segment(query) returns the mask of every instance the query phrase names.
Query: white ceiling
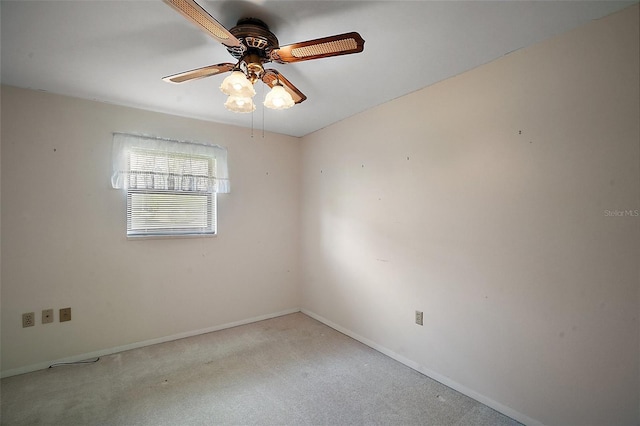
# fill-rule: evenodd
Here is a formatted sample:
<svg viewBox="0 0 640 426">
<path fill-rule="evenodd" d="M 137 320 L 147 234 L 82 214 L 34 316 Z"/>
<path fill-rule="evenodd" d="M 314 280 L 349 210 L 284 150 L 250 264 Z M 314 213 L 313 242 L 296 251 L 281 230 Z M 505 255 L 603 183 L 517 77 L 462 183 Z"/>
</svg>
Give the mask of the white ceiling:
<svg viewBox="0 0 640 426">
<path fill-rule="evenodd" d="M 363 53 L 284 65 L 270 63 L 308 96 L 308 100 L 286 111 L 265 111 L 264 126 L 266 130 L 296 136 L 302 136 L 370 108 L 468 70 L 519 49 L 612 13 L 638 1 L 505 1 L 301 1 L 245 0 L 209 1 L 199 0 L 200 4 L 229 29 L 242 17 L 258 17 L 268 24 L 282 45 L 352 31 L 358 31 L 366 41 Z M 176 85 L 160 81 L 164 76 L 220 62 L 234 62 L 224 47 L 161 1 L 4 1 L 0 3 L 1 25 L 1 82 L 5 84 L 247 127 L 252 125 L 252 114 L 233 114 L 222 107 L 226 97 L 218 89 L 223 77 L 217 76 Z M 262 128 L 263 112 L 260 104 L 253 116 L 255 128 Z M 262 87 L 257 87 L 258 96 L 263 95 Z"/>
</svg>

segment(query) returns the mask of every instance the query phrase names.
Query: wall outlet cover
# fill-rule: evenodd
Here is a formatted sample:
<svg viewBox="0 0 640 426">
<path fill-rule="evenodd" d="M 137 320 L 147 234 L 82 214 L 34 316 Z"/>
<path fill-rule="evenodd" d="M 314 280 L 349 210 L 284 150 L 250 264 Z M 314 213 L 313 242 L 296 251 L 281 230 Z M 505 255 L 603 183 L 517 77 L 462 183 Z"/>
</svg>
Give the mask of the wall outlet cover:
<svg viewBox="0 0 640 426">
<path fill-rule="evenodd" d="M 53 323 L 54 319 L 54 310 L 52 309 L 44 309 L 46 310 L 42 310 L 42 324 Z"/>
<path fill-rule="evenodd" d="M 23 328 L 27 327 L 31 327 L 35 325 L 35 314 L 34 312 L 31 312 L 27 313 L 23 313 L 22 316 L 22 326 Z"/>
</svg>

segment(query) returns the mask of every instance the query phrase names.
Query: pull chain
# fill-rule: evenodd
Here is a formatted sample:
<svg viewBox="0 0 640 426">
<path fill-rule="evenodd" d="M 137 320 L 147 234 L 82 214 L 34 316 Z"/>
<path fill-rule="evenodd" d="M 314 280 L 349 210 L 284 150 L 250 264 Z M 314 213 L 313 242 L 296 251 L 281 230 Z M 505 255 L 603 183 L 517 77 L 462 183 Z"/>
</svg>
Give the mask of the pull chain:
<svg viewBox="0 0 640 426">
<path fill-rule="evenodd" d="M 254 136 L 254 111 L 252 111 L 251 114 L 251 137 L 253 140 Z"/>
<path fill-rule="evenodd" d="M 265 136 L 265 107 L 263 102 L 262 109 L 262 137 L 264 140 Z M 264 85 L 262 85 L 262 99 L 264 99 L 264 94 L 265 90 Z"/>
</svg>

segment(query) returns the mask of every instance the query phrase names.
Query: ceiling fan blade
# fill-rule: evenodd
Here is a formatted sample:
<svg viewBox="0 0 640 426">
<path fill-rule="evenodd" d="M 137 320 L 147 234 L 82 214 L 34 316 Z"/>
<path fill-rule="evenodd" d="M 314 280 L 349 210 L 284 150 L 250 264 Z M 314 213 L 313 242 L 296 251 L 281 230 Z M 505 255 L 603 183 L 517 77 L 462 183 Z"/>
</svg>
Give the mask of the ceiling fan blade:
<svg viewBox="0 0 640 426">
<path fill-rule="evenodd" d="M 241 47 L 239 40 L 234 36 L 221 24 L 216 20 L 198 4 L 193 0 L 164 0 L 164 2 L 171 6 L 203 30 L 227 47 Z"/>
<path fill-rule="evenodd" d="M 271 88 L 275 86 L 279 82 L 292 97 L 295 103 L 298 104 L 302 102 L 308 98 L 280 73 L 273 69 L 265 70 L 266 71 L 261 80 Z"/>
<path fill-rule="evenodd" d="M 303 42 L 282 46 L 278 49 L 274 49 L 271 53 L 271 60 L 282 63 L 288 63 L 342 55 L 362 52 L 364 48 L 364 41 L 360 35 L 356 32 L 341 34 Z"/>
<path fill-rule="evenodd" d="M 222 63 L 220 64 L 212 65 L 196 69 L 165 77 L 161 80 L 172 83 L 183 83 L 183 82 L 207 77 L 230 71 L 235 67 L 235 64 L 229 63 Z"/>
</svg>

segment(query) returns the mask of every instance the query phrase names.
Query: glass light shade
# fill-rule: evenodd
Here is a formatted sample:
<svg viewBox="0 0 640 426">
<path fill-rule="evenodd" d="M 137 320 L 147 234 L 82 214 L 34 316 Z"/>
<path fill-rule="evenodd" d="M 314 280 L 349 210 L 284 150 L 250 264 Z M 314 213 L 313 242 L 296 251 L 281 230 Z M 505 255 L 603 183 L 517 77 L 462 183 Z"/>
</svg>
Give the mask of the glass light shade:
<svg viewBox="0 0 640 426">
<path fill-rule="evenodd" d="M 253 112 L 256 108 L 256 107 L 251 97 L 233 96 L 229 96 L 227 100 L 224 105 L 226 109 L 233 112 L 242 113 L 246 113 Z"/>
<path fill-rule="evenodd" d="M 293 106 L 294 102 L 291 95 L 285 90 L 283 86 L 277 85 L 272 88 L 270 92 L 266 95 L 264 103 L 265 107 L 278 110 L 287 109 Z"/>
<path fill-rule="evenodd" d="M 219 89 L 226 95 L 240 97 L 253 97 L 256 93 L 252 83 L 248 80 L 243 72 L 239 71 L 235 71 L 224 79 Z"/>
</svg>

